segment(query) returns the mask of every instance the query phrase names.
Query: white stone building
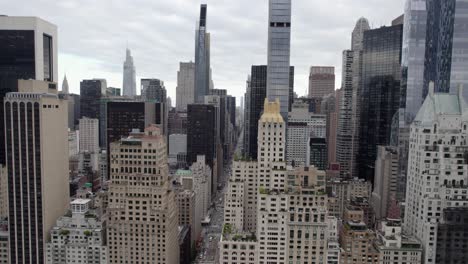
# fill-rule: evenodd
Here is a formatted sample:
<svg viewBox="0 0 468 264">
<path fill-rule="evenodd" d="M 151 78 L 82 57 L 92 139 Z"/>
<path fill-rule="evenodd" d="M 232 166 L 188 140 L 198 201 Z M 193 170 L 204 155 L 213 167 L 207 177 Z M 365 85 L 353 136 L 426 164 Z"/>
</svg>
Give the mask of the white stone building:
<svg viewBox="0 0 468 264">
<path fill-rule="evenodd" d="M 390 220 L 382 222 L 381 228 L 377 234 L 376 247 L 379 253 L 379 263 L 384 264 L 420 264 L 421 262 L 422 250 L 421 243 L 415 239 L 402 234 L 401 220 Z"/>
<path fill-rule="evenodd" d="M 51 264 L 75 263 L 98 264 L 104 264 L 108 263 L 108 256 L 105 235 L 105 222 L 101 221 L 95 213 L 90 207 L 92 201 L 88 199 L 76 199 L 70 203 L 71 211 L 71 215 L 62 216 L 57 222 L 50 232 L 50 241 L 46 243 L 46 263 Z"/>
<path fill-rule="evenodd" d="M 434 93 L 434 85 L 430 84 L 429 92 L 410 129 L 409 153 L 404 226 L 404 231 L 420 240 L 424 251 L 422 259 L 423 263 L 430 264 L 436 263 L 438 232 L 439 224 L 444 218 L 444 209 L 468 207 L 467 187 L 468 179 L 467 173 L 468 167 L 466 156 L 468 149 L 467 141 L 468 135 L 468 105 L 463 98 L 461 87 L 458 94 Z"/>
</svg>

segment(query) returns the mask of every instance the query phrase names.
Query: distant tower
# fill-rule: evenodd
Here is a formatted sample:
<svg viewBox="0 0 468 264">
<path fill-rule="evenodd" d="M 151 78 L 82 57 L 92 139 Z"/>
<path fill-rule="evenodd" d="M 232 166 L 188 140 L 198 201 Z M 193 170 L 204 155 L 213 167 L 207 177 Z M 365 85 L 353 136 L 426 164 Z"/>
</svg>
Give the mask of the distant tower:
<svg viewBox="0 0 468 264">
<path fill-rule="evenodd" d="M 129 49 L 127 47 L 126 54 L 126 59 L 124 63 L 123 70 L 123 95 L 126 96 L 135 96 L 136 94 L 136 81 L 135 68 L 133 60 L 133 58 Z"/>
<path fill-rule="evenodd" d="M 180 62 L 179 70 L 177 73 L 176 101 L 177 111 L 187 111 L 187 104 L 193 104 L 195 101 L 194 97 L 195 95 L 195 63 L 191 62 Z"/>
<path fill-rule="evenodd" d="M 62 87 L 62 93 L 65 94 L 69 94 L 69 88 L 68 81 L 66 75 L 65 75 L 63 80 Z"/>
<path fill-rule="evenodd" d="M 358 89 L 360 86 L 362 63 L 361 57 L 362 53 L 364 31 L 371 29 L 367 18 L 360 18 L 357 22 L 352 33 L 351 49 L 343 51 L 342 70 L 341 98 L 338 104 L 339 110 L 337 133 L 336 161 L 340 164 L 340 176 L 357 175 L 355 172 L 357 151 L 359 144 L 359 132 L 358 128 L 359 122 L 359 104 Z"/>
<path fill-rule="evenodd" d="M 207 4 L 202 4 L 200 8 L 200 19 L 199 19 L 196 31 L 195 56 L 195 103 L 204 103 L 204 96 L 209 94 L 210 84 L 210 70 L 210 36 L 207 30 Z"/>
<path fill-rule="evenodd" d="M 270 0 L 269 3 L 268 40 L 268 56 L 267 79 L 267 98 L 271 101 L 275 101 L 277 97 L 280 100 L 281 112 L 283 119 L 287 120 L 289 104 L 290 88 L 290 73 L 289 69 L 290 65 L 290 46 L 291 24 L 291 0 Z"/>
</svg>

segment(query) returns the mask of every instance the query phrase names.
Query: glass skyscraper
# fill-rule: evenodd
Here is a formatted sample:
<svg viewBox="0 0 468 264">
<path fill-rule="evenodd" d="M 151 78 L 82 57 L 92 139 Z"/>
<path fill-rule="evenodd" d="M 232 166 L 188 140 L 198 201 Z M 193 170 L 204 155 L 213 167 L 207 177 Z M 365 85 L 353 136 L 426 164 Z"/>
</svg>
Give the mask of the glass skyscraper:
<svg viewBox="0 0 468 264">
<path fill-rule="evenodd" d="M 268 37 L 268 56 L 267 79 L 267 96 L 270 101 L 273 101 L 279 97 L 281 109 L 280 112 L 284 119 L 287 120 L 289 104 L 290 88 L 290 48 L 291 26 L 291 0 L 269 0 L 269 14 Z"/>
<path fill-rule="evenodd" d="M 445 92 L 456 93 L 459 85 L 463 85 L 468 88 L 468 59 L 465 54 L 468 54 L 468 4 L 466 0 L 427 0 L 427 21 L 426 44 L 424 70 L 424 85 L 423 96 L 427 95 L 429 82 L 434 81 L 436 92 Z M 464 97 L 468 99 L 468 90 L 465 90 Z"/>
<path fill-rule="evenodd" d="M 363 46 L 363 58 L 362 85 L 360 111 L 360 138 L 358 159 L 359 173 L 359 177 L 372 181 L 374 177 L 374 169 L 378 145 L 388 145 L 390 141 L 390 135 L 393 118 L 399 107 L 400 88 L 401 76 L 401 54 L 403 25 L 396 25 L 388 27 L 382 27 L 378 29 L 370 30 L 364 32 Z"/>
<path fill-rule="evenodd" d="M 210 36 L 207 30 L 207 4 L 202 4 L 200 8 L 200 18 L 198 22 L 196 33 L 195 54 L 195 103 L 204 103 L 204 96 L 209 94 L 210 84 Z"/>
</svg>

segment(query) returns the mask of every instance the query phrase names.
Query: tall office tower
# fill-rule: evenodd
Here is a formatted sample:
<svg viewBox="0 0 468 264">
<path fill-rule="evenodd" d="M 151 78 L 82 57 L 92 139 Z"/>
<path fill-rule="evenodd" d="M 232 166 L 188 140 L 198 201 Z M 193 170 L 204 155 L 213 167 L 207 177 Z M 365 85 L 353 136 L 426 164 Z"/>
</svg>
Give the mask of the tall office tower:
<svg viewBox="0 0 468 264">
<path fill-rule="evenodd" d="M 468 61 L 463 58 L 468 51 L 465 34 L 468 21 L 465 17 L 468 13 L 468 9 L 464 0 L 451 0 L 447 1 L 439 0 L 426 0 L 427 18 L 426 45 L 424 69 L 424 85 L 423 96 L 427 95 L 430 82 L 435 82 L 436 92 L 444 92 L 457 93 L 458 85 L 468 86 L 468 76 L 465 71 L 468 67 Z M 468 91 L 464 91 L 464 96 L 468 99 Z"/>
<path fill-rule="evenodd" d="M 3 106 L 4 98 L 7 92 L 18 92 L 18 79 L 32 79 L 56 82 L 58 81 L 57 54 L 57 28 L 55 25 L 36 17 L 18 17 L 0 16 L 0 55 L 1 59 L 0 72 L 0 105 Z M 1 142 L 5 142 L 4 127 L 4 108 L 0 106 L 0 138 Z M 0 144 L 0 163 L 5 164 L 5 144 Z"/>
<path fill-rule="evenodd" d="M 80 119 L 79 124 L 79 152 L 87 152 L 97 154 L 99 153 L 99 119 L 92 119 L 84 117 L 84 118 Z"/>
<path fill-rule="evenodd" d="M 352 37 L 351 50 L 347 50 L 343 51 L 342 73 L 341 98 L 338 102 L 339 112 L 337 132 L 336 155 L 336 160 L 340 165 L 340 176 L 358 175 L 352 171 L 355 169 L 357 149 L 358 145 L 357 124 L 358 113 L 357 108 L 357 92 L 360 81 L 362 45 L 364 31 L 370 29 L 367 19 L 361 17 L 358 21 L 353 31 Z"/>
<path fill-rule="evenodd" d="M 106 80 L 102 79 L 93 79 L 91 80 L 84 80 L 80 82 L 80 118 L 86 117 L 96 119 L 100 119 L 101 114 L 100 109 L 101 102 L 100 101 L 102 97 L 106 96 L 106 92 L 107 84 Z"/>
<path fill-rule="evenodd" d="M 247 155 L 253 159 L 257 159 L 257 153 L 258 121 L 260 117 L 263 110 L 263 106 L 266 95 L 267 81 L 267 65 L 254 65 L 251 67 L 251 71 L 249 102 L 249 106 L 247 106 L 249 109 L 249 126 L 248 130 L 249 142 L 248 148 L 246 151 Z"/>
<path fill-rule="evenodd" d="M 50 264 L 69 263 L 80 263 L 84 262 L 90 264 L 98 264 L 107 263 L 108 253 L 105 236 L 106 228 L 106 223 L 96 211 L 92 209 L 92 200 L 88 199 L 76 199 L 70 203 L 71 216 L 68 214 L 57 219 L 56 223 L 50 232 L 51 240 L 47 242 L 47 259 L 46 263 Z"/>
<path fill-rule="evenodd" d="M 449 223 L 455 219 L 463 219 L 468 200 L 464 194 L 466 190 L 466 171 L 468 167 L 466 160 L 466 148 L 465 139 L 468 133 L 467 128 L 467 103 L 460 88 L 459 94 L 434 93 L 434 84 L 431 83 L 429 92 L 410 129 L 410 140 L 409 163 L 407 182 L 404 229 L 409 235 L 413 235 L 422 242 L 424 251 L 423 258 L 423 263 L 462 263 L 468 256 L 468 252 L 460 249 L 466 244 L 465 240 L 449 245 L 454 241 L 446 240 L 447 236 L 443 234 L 439 235 L 439 231 L 448 232 L 450 237 L 454 238 L 460 235 L 456 230 L 447 230 L 444 225 Z M 457 250 L 458 254 L 447 254 L 440 250 L 439 246 L 447 247 Z"/>
<path fill-rule="evenodd" d="M 211 105 L 193 104 L 188 106 L 188 116 L 187 139 L 187 163 L 190 165 L 197 161 L 197 155 L 204 155 L 207 163 L 213 171 L 214 170 L 216 149 L 216 130 L 215 126 L 216 122 L 216 111 L 215 106 Z M 212 181 L 212 193 L 216 192 L 216 180 L 213 176 Z"/>
<path fill-rule="evenodd" d="M 146 100 L 154 100 L 161 103 L 166 103 L 167 101 L 167 94 L 166 89 L 164 85 L 164 82 L 158 79 L 141 79 L 141 94 L 143 99 Z"/>
<path fill-rule="evenodd" d="M 335 68 L 333 67 L 312 66 L 310 69 L 309 82 L 309 98 L 319 97 L 323 97 L 330 94 L 334 93 L 335 87 Z"/>
<path fill-rule="evenodd" d="M 270 101 L 274 101 L 277 97 L 280 101 L 281 109 L 281 114 L 284 120 L 287 120 L 288 111 L 290 99 L 290 49 L 291 27 L 291 0 L 269 0 L 268 40 L 267 92 L 267 96 Z"/>
<path fill-rule="evenodd" d="M 32 80 L 19 80 L 18 85 L 18 92 L 8 93 L 5 98 L 5 110 L 6 154 L 8 171 L 10 252 L 10 263 L 45 263 L 45 244 L 50 237 L 49 233 L 57 218 L 64 214 L 68 207 L 69 191 L 68 164 L 67 102 L 57 96 L 56 83 Z"/>
<path fill-rule="evenodd" d="M 195 103 L 195 97 L 194 99 L 195 93 L 195 63 L 191 62 L 180 62 L 179 66 L 179 70 L 177 73 L 176 101 L 176 107 L 177 111 L 187 111 L 187 105 Z"/>
<path fill-rule="evenodd" d="M 136 95 L 136 76 L 134 63 L 133 58 L 131 54 L 131 52 L 127 47 L 126 52 L 126 58 L 124 62 L 123 69 L 123 95 L 126 96 L 132 97 Z"/>
<path fill-rule="evenodd" d="M 398 176 L 398 152 L 396 147 L 388 146 L 378 146 L 377 157 L 375 167 L 374 186 L 372 194 L 372 205 L 376 215 L 376 220 L 381 220 L 387 218 L 387 213 L 392 201 L 396 201 L 397 196 Z"/>
<path fill-rule="evenodd" d="M 337 132 L 339 112 L 339 103 L 341 99 L 342 94 L 342 90 L 338 89 L 331 94 L 324 96 L 321 105 L 321 113 L 326 115 L 326 131 L 327 153 L 328 153 L 327 162 L 328 164 L 332 163 L 336 163 L 336 152 Z"/>
<path fill-rule="evenodd" d="M 362 61 L 363 65 L 362 76 L 362 89 L 360 95 L 360 138 L 362 139 L 359 144 L 358 164 L 359 166 L 359 177 L 372 181 L 374 177 L 374 168 L 377 155 L 377 146 L 381 145 L 385 146 L 390 144 L 391 129 L 394 118 L 398 113 L 400 93 L 401 71 L 401 53 L 403 24 L 371 30 L 364 32 Z M 379 53 L 379 57 L 374 55 Z"/>
<path fill-rule="evenodd" d="M 291 113 L 289 113 L 287 130 L 286 159 L 288 165 L 292 165 L 295 167 L 308 165 L 307 159 L 308 155 L 308 143 L 310 138 L 326 138 L 326 116 L 309 112 L 306 104 L 294 103 Z"/>
<path fill-rule="evenodd" d="M 403 34 L 401 68 L 402 72 L 400 105 L 398 116 L 398 150 L 399 162 L 396 200 L 401 201 L 405 201 L 406 183 L 406 179 L 408 164 L 409 140 L 410 126 L 423 102 L 425 95 L 423 95 L 424 79 L 424 62 L 426 46 L 426 27 L 427 21 L 426 0 L 407 0 L 405 6 Z"/>
<path fill-rule="evenodd" d="M 111 143 L 111 158 L 110 167 L 111 175 L 109 187 L 108 224 L 107 238 L 109 249 L 109 263 L 125 263 L 129 262 L 148 263 L 166 263 L 174 264 L 179 263 L 178 230 L 178 212 L 174 193 L 170 187 L 167 164 L 167 149 L 165 139 L 160 128 L 152 124 L 142 132 L 134 131 L 127 137 L 115 142 Z"/>
<path fill-rule="evenodd" d="M 210 36 L 207 30 L 207 4 L 202 4 L 200 8 L 200 17 L 198 22 L 196 31 L 195 48 L 195 74 L 194 78 L 195 82 L 194 87 L 194 97 L 195 103 L 204 103 L 204 96 L 209 94 L 210 86 L 210 70 L 211 72 L 210 63 Z"/>
</svg>

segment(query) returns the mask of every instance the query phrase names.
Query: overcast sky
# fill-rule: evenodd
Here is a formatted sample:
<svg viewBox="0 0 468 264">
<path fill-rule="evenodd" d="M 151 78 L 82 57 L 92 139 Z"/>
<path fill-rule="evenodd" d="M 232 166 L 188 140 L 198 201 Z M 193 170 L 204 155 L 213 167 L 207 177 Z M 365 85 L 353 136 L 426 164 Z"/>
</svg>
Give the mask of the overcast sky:
<svg viewBox="0 0 468 264">
<path fill-rule="evenodd" d="M 105 78 L 109 86 L 122 87 L 122 71 L 127 43 L 133 54 L 137 73 L 137 88 L 140 78 L 157 78 L 164 81 L 169 96 L 175 101 L 175 89 L 179 62 L 194 60 L 194 45 L 196 21 L 199 15 L 199 4 L 208 3 L 208 15 L 207 26 L 211 36 L 211 63 L 215 88 L 227 89 L 229 93 L 240 98 L 245 91 L 245 84 L 251 65 L 267 64 L 267 26 L 268 0 L 205 0 L 201 2 L 197 0 L 4 0 L 0 12 L 12 16 L 38 16 L 57 25 L 59 34 L 59 64 L 60 86 L 65 72 L 72 92 L 78 93 L 80 79 Z M 296 66 L 295 83 L 295 90 L 300 96 L 307 93 L 309 67 L 313 65 L 336 66 L 336 87 L 339 88 L 341 83 L 341 51 L 350 47 L 351 32 L 358 18 L 362 16 L 368 18 L 373 28 L 391 24 L 391 20 L 403 13 L 404 0 L 293 0 L 291 51 L 291 65 Z"/>
</svg>

